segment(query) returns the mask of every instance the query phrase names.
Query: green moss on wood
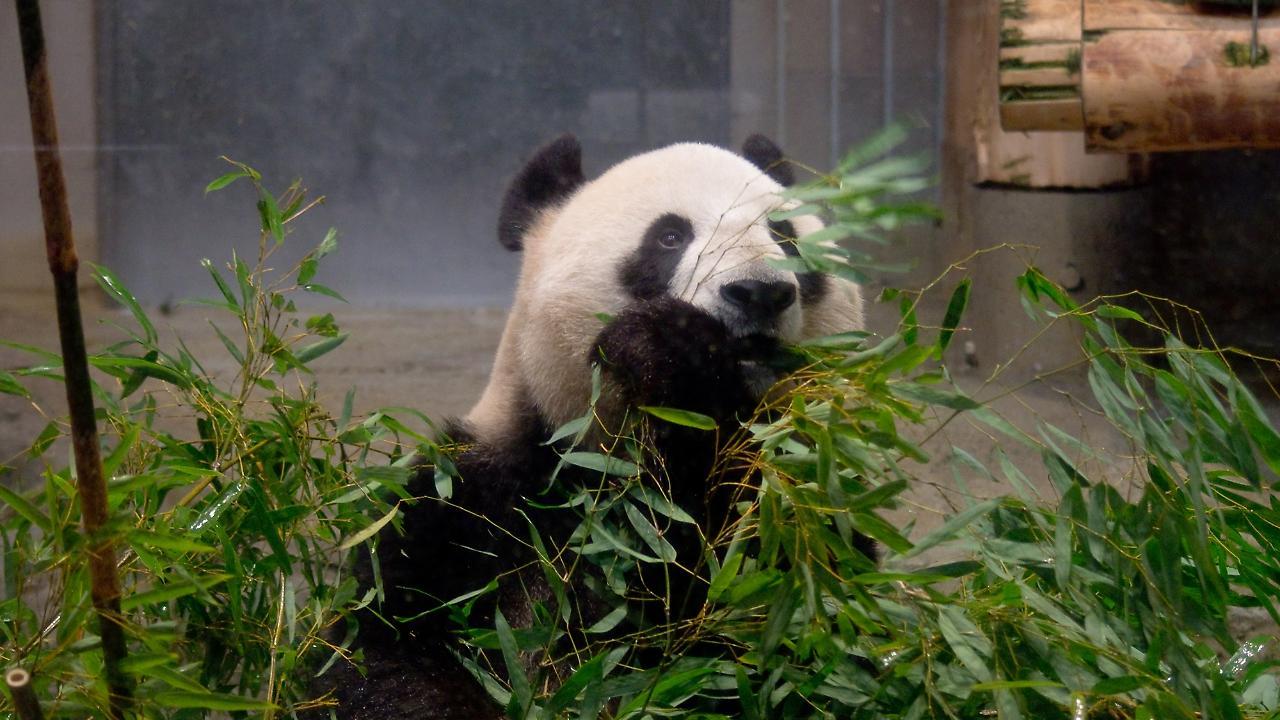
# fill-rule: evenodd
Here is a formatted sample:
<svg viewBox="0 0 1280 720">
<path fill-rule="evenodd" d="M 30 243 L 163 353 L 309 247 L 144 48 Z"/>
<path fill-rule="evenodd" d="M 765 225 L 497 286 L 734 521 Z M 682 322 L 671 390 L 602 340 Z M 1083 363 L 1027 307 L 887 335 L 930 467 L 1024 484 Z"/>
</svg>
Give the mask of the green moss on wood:
<svg viewBox="0 0 1280 720">
<path fill-rule="evenodd" d="M 1080 73 L 1082 65 L 1082 52 L 1078 49 L 1072 49 L 1068 54 L 1065 65 L 1069 73 L 1076 76 Z"/>
<path fill-rule="evenodd" d="M 1026 0 L 1002 0 L 1001 5 L 1001 17 L 1004 19 L 1020 20 L 1027 18 L 1026 4 Z"/>
<path fill-rule="evenodd" d="M 1010 102 L 1067 99 L 1080 97 L 1079 87 L 1075 85 L 1066 85 L 1062 86 L 1005 86 L 1000 89 L 1000 103 Z"/>
<path fill-rule="evenodd" d="M 1252 59 L 1251 44 L 1232 41 L 1227 43 L 1224 49 L 1224 54 L 1227 64 L 1233 67 L 1256 67 L 1268 64 L 1270 59 L 1269 49 L 1264 45 L 1258 46 L 1256 59 Z"/>
</svg>

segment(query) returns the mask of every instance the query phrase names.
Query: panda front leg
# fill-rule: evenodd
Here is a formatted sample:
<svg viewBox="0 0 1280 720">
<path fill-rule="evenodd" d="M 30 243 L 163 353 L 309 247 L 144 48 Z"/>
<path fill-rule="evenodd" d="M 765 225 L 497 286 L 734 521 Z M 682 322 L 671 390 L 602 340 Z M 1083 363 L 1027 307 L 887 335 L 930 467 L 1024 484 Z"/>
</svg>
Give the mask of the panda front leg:
<svg viewBox="0 0 1280 720">
<path fill-rule="evenodd" d="M 454 657 L 456 627 L 441 606 L 445 601 L 481 588 L 522 561 L 521 546 L 506 530 L 517 527 L 516 499 L 546 465 L 545 461 L 475 442 L 461 427 L 452 427 L 448 436 L 469 448 L 452 459 L 458 472 L 449 501 L 436 497 L 432 467 L 421 467 L 407 488 L 418 502 L 402 506 L 404 534 L 388 528 L 379 535 L 376 560 L 367 552 L 358 554 L 354 570 L 362 593 L 372 588 L 380 577 L 384 599 L 356 613 L 360 631 L 351 650 L 364 654 L 363 668 L 341 660 L 313 683 L 316 696 L 330 695 L 338 704 L 335 715 L 341 720 L 423 720 L 429 718 L 498 719 L 504 713 Z M 470 622 L 477 627 L 491 626 L 495 596 L 477 599 Z M 300 715 L 305 720 L 323 720 L 329 713 L 322 709 Z"/>
<path fill-rule="evenodd" d="M 719 319 L 686 302 L 669 297 L 633 304 L 617 316 L 598 336 L 593 351 L 608 379 L 619 388 L 622 401 L 631 405 L 657 405 L 699 412 L 711 416 L 723 431 L 717 435 L 663 424 L 656 430 L 653 450 L 665 459 L 666 476 L 673 498 L 688 511 L 693 512 L 710 538 L 731 518 L 731 493 L 745 485 L 740 478 L 721 478 L 716 475 L 720 445 L 741 420 L 750 419 L 772 379 L 776 379 L 772 366 L 778 357 L 779 343 L 772 338 L 757 336 L 735 337 Z M 873 540 L 859 534 L 856 546 L 874 563 L 878 558 L 878 549 Z"/>
<path fill-rule="evenodd" d="M 714 419 L 719 429 L 711 432 L 654 419 L 640 436 L 651 461 L 646 461 L 646 480 L 696 519 L 697 527 L 675 523 L 667 529 L 666 539 L 676 547 L 680 566 L 697 573 L 704 559 L 706 543 L 720 533 L 732 519 L 732 501 L 744 484 L 741 477 L 729 478 L 725 463 L 718 462 L 724 446 L 741 422 L 752 414 L 760 396 L 751 384 L 748 365 L 753 364 L 769 342 L 735 338 L 722 321 L 687 302 L 668 297 L 634 303 L 619 314 L 599 333 L 593 348 L 593 359 L 599 362 L 611 401 L 621 403 L 625 408 L 606 408 L 601 415 L 610 423 L 624 410 L 640 406 L 661 406 L 700 413 Z M 672 578 L 669 597 L 674 614 L 689 615 L 701 604 L 703 582 L 692 577 Z"/>
<path fill-rule="evenodd" d="M 753 410 L 762 394 L 750 368 L 776 348 L 776 342 L 761 337 L 735 338 L 723 322 L 689 303 L 672 297 L 662 297 L 633 304 L 615 317 L 601 332 L 593 346 L 593 360 L 599 361 L 606 377 L 619 391 L 623 400 L 629 404 L 671 407 L 705 414 L 720 422 L 730 421 Z"/>
</svg>

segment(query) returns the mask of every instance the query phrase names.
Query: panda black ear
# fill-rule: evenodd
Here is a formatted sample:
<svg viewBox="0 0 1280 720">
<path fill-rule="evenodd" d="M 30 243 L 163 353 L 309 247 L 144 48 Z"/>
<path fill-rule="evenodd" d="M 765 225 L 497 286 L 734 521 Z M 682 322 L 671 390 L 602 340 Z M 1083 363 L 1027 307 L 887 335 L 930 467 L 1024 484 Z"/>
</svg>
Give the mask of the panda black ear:
<svg viewBox="0 0 1280 720">
<path fill-rule="evenodd" d="M 523 239 L 541 210 L 563 200 L 585 182 L 581 166 L 581 146 L 573 135 L 566 133 L 540 148 L 517 175 L 508 187 L 500 214 L 498 232 L 500 243 L 509 250 L 518 251 L 522 249 Z"/>
<path fill-rule="evenodd" d="M 742 155 L 763 171 L 771 178 L 784 187 L 788 187 L 794 184 L 795 180 L 794 172 L 790 163 L 786 159 L 781 149 L 768 138 L 761 134 L 754 134 L 747 138 L 742 147 Z"/>
</svg>

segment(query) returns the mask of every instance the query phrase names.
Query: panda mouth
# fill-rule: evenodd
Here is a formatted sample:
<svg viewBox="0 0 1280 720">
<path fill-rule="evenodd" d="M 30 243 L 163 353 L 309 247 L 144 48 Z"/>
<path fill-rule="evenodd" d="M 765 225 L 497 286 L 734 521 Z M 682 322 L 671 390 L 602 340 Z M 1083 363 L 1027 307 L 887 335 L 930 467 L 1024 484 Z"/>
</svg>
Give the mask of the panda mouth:
<svg viewBox="0 0 1280 720">
<path fill-rule="evenodd" d="M 757 397 L 763 397 L 778 381 L 782 377 L 782 373 L 770 365 L 756 361 L 744 361 L 740 365 L 743 378 L 752 394 Z"/>
<path fill-rule="evenodd" d="M 752 326 L 741 328 L 730 328 L 735 347 L 739 355 L 748 360 L 763 359 L 773 354 L 782 343 L 776 329 Z"/>
</svg>

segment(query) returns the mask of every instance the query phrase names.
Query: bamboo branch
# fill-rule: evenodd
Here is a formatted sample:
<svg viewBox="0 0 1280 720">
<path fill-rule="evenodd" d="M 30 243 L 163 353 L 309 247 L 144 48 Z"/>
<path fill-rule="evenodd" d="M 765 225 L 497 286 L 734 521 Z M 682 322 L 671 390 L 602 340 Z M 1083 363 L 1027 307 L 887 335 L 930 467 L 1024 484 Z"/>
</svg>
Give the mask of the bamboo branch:
<svg viewBox="0 0 1280 720">
<path fill-rule="evenodd" d="M 38 0 L 15 0 L 20 34 L 46 242 L 46 253 L 55 288 L 58 322 L 84 533 L 88 539 L 92 601 L 97 611 L 112 718 L 123 718 L 132 696 L 131 686 L 121 667 L 127 651 L 120 607 L 121 587 L 116 568 L 115 544 L 104 531 L 108 518 L 106 486 L 102 466 L 81 317 L 77 281 L 78 264 L 58 146 L 57 132 Z"/>
<path fill-rule="evenodd" d="M 43 714 L 31 684 L 31 674 L 23 668 L 13 668 L 6 673 L 5 680 L 10 692 L 18 720 L 43 720 Z"/>
</svg>

